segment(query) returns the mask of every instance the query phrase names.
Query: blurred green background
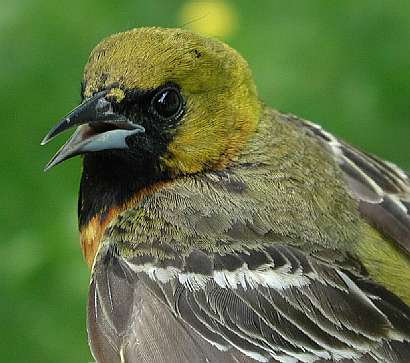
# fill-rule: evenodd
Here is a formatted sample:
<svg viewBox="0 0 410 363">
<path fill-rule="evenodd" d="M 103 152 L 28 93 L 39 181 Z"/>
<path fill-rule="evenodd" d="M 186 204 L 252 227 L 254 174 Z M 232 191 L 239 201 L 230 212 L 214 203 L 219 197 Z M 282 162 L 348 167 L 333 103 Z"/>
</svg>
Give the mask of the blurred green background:
<svg viewBox="0 0 410 363">
<path fill-rule="evenodd" d="M 0 95 L 1 132 L 0 227 L 0 355 L 3 362 L 88 362 L 92 360 L 88 350 L 85 326 L 85 309 L 89 275 L 80 251 L 76 223 L 76 202 L 80 171 L 80 159 L 72 160 L 44 175 L 42 168 L 65 138 L 60 138 L 47 147 L 40 147 L 39 142 L 47 131 L 57 120 L 78 103 L 82 70 L 90 51 L 97 42 L 109 34 L 138 26 L 153 25 L 170 27 L 183 26 L 218 35 L 240 51 L 249 61 L 258 85 L 261 98 L 280 110 L 294 113 L 319 123 L 350 142 L 410 169 L 410 118 L 409 111 L 410 89 L 410 2 L 369 0 L 319 1 L 285 0 L 213 2 L 204 4 L 190 1 L 142 1 L 74 0 L 63 2 L 48 0 L 2 0 L 0 7 Z"/>
</svg>

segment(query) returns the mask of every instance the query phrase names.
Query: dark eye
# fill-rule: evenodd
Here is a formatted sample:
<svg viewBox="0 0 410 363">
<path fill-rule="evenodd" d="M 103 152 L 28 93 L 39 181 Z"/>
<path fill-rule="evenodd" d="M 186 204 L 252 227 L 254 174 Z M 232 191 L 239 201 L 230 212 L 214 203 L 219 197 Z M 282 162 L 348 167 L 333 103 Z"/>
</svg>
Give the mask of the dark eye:
<svg viewBox="0 0 410 363">
<path fill-rule="evenodd" d="M 151 104 L 152 109 L 154 113 L 163 118 L 168 119 L 174 117 L 179 116 L 182 110 L 182 98 L 180 94 L 179 90 L 173 87 L 167 87 L 158 92 L 153 98 Z"/>
</svg>

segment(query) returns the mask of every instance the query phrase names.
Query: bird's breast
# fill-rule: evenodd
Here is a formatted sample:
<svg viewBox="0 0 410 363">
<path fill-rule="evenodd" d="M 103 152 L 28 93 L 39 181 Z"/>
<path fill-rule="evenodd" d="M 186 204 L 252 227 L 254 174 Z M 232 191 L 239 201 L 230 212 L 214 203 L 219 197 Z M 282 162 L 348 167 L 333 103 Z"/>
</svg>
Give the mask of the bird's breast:
<svg viewBox="0 0 410 363">
<path fill-rule="evenodd" d="M 81 246 L 85 260 L 90 268 L 92 267 L 94 259 L 98 251 L 99 246 L 106 229 L 110 222 L 119 215 L 122 210 L 122 208 L 115 207 L 110 209 L 108 213 L 100 214 L 95 215 L 87 224 L 80 229 L 80 236 Z"/>
<path fill-rule="evenodd" d="M 144 188 L 138 190 L 122 203 L 106 206 L 89 219 L 87 223 L 80 225 L 80 237 L 83 254 L 89 267 L 92 268 L 96 254 L 103 239 L 108 226 L 112 223 L 114 223 L 118 216 L 124 211 L 138 207 L 144 198 L 151 195 L 168 183 L 166 181 L 161 181 Z"/>
</svg>

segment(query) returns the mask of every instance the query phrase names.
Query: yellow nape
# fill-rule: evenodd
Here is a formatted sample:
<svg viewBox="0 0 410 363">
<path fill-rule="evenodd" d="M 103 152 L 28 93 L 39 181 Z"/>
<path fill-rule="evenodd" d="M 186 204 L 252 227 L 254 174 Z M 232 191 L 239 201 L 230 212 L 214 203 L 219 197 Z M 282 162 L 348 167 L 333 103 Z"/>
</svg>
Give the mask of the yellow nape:
<svg viewBox="0 0 410 363">
<path fill-rule="evenodd" d="M 358 243 L 356 252 L 361 261 L 369 273 L 371 278 L 401 298 L 406 304 L 410 305 L 410 258 L 405 252 L 400 250 L 390 241 L 384 237 L 376 230 L 369 225 L 365 225 L 364 230 L 364 238 Z"/>
</svg>

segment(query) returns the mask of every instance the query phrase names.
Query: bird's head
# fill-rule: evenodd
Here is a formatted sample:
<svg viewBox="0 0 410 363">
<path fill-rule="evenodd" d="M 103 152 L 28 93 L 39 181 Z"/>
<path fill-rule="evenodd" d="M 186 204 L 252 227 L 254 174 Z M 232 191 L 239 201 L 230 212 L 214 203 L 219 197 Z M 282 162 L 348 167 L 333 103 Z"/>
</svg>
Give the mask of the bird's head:
<svg viewBox="0 0 410 363">
<path fill-rule="evenodd" d="M 116 178 L 123 175 L 138 178 L 143 174 L 155 176 L 165 175 L 169 177 L 223 168 L 234 158 L 255 129 L 259 118 L 260 104 L 247 63 L 236 51 L 219 41 L 210 39 L 181 29 L 141 28 L 111 36 L 103 41 L 92 51 L 84 73 L 82 95 L 84 101 L 52 129 L 43 141 L 44 144 L 66 129 L 77 126 L 73 135 L 47 165 L 47 169 L 75 155 L 84 154 L 85 168 L 90 167 L 95 172 L 103 170 L 103 174 L 116 173 Z"/>
<path fill-rule="evenodd" d="M 236 157 L 256 128 L 261 107 L 247 63 L 237 52 L 221 42 L 178 29 L 142 28 L 114 35 L 102 41 L 92 52 L 85 69 L 82 85 L 83 102 L 56 125 L 43 140 L 43 144 L 67 129 L 78 126 L 73 135 L 49 162 L 46 169 L 76 155 L 84 155 L 78 210 L 83 250 L 88 262 L 92 264 L 101 236 L 107 223 L 116 215 L 165 182 L 177 177 L 206 171 L 223 169 Z"/>
</svg>

